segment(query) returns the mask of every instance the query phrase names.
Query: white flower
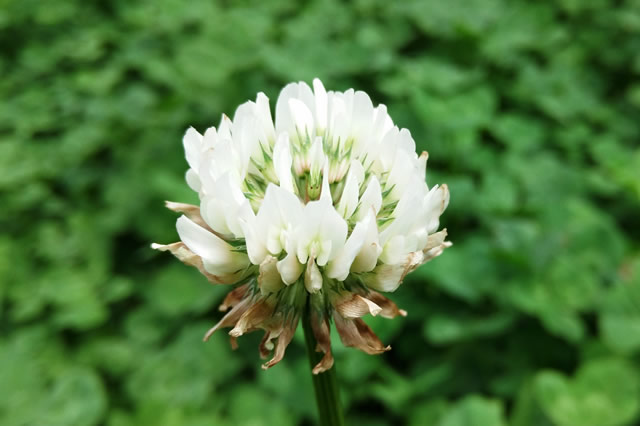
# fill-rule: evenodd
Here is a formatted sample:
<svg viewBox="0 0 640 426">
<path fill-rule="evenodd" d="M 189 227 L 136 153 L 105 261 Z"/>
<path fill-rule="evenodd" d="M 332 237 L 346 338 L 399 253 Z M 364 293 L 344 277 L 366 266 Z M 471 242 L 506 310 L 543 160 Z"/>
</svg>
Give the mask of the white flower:
<svg viewBox="0 0 640 426">
<path fill-rule="evenodd" d="M 234 338 L 253 328 L 265 328 L 267 334 L 262 353 L 291 334 L 301 307 L 308 298 L 320 314 L 313 328 L 321 335 L 327 328 L 325 322 L 332 312 L 327 303 L 335 308 L 336 325 L 345 343 L 374 354 L 387 349 L 367 333 L 359 316 L 384 312 L 391 316 L 404 312 L 374 290 L 394 292 L 408 272 L 441 253 L 450 243 L 445 241 L 446 230 L 438 231 L 439 217 L 448 205 L 449 193 L 446 185 L 429 188 L 425 182 L 427 153 L 417 156 L 410 132 L 394 125 L 384 105 L 374 106 L 367 94 L 361 91 L 327 92 L 317 78 L 312 88 L 303 82 L 286 85 L 276 102 L 274 123 L 267 97 L 260 92 L 255 102 L 248 102 L 237 108 L 232 120 L 224 115 L 218 128 L 210 128 L 202 135 L 192 128 L 186 131 L 183 142 L 189 168 L 186 179 L 190 187 L 199 194 L 200 207 L 169 202 L 168 207 L 186 214 L 178 219 L 177 228 L 182 242 L 154 248 L 171 251 L 182 260 L 199 268 L 212 282 L 239 282 L 245 290 L 234 290 L 237 300 L 225 301 L 224 307 L 235 306 L 215 328 L 232 325 Z M 276 347 L 272 366 L 285 351 Z M 328 369 L 328 359 L 318 370 Z M 331 350 L 322 347 L 327 359 Z"/>
</svg>

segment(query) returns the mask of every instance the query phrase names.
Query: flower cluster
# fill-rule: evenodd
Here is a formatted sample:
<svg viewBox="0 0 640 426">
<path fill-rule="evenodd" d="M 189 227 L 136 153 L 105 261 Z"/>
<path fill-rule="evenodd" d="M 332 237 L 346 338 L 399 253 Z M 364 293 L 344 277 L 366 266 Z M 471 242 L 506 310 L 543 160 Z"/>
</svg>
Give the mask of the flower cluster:
<svg viewBox="0 0 640 426">
<path fill-rule="evenodd" d="M 267 97 L 260 92 L 255 102 L 247 102 L 238 107 L 232 120 L 224 114 L 219 126 L 210 128 L 202 135 L 192 128 L 188 129 L 183 140 L 189 169 L 185 177 L 189 186 L 199 194 L 200 206 L 169 202 L 166 207 L 183 214 L 176 222 L 181 242 L 167 245 L 154 244 L 153 248 L 171 252 L 182 261 L 197 268 L 211 283 L 236 285 L 223 302 L 221 310 L 229 312 L 205 335 L 205 340 L 218 329 L 229 326 L 233 346 L 237 337 L 257 329 L 266 331 L 259 349 L 263 357 L 274 356 L 263 366 L 267 368 L 280 361 L 293 335 L 302 312 L 308 312 L 318 347 L 325 354 L 313 373 L 325 371 L 333 365 L 329 336 L 330 321 L 334 323 L 344 344 L 374 355 L 388 350 L 360 317 L 369 314 L 391 318 L 407 314 L 379 292 L 394 292 L 408 272 L 441 253 L 450 243 L 445 241 L 446 230 L 437 231 L 440 216 L 447 206 L 450 197 L 446 185 L 429 188 L 425 182 L 427 152 L 417 157 L 411 133 L 394 125 L 384 105 L 374 106 L 368 95 L 362 91 L 328 92 L 316 78 L 312 88 L 303 82 L 289 84 L 281 91 L 276 104 L 274 122 Z"/>
</svg>

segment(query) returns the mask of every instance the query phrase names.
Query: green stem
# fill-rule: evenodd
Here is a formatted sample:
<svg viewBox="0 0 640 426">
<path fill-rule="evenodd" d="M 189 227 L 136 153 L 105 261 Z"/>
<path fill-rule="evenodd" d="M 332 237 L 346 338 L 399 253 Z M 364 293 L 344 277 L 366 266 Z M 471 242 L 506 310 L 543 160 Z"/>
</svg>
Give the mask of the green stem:
<svg viewBox="0 0 640 426">
<path fill-rule="evenodd" d="M 322 426 L 344 426 L 344 419 L 342 409 L 339 398 L 339 390 L 336 377 L 336 369 L 335 364 L 332 368 L 325 372 L 316 375 L 312 373 L 312 377 L 319 417 L 319 424 Z M 307 350 L 311 368 L 312 368 L 322 359 L 323 353 L 315 351 L 317 343 L 312 330 L 310 318 L 309 304 L 307 301 L 302 317 L 302 322 Z"/>
</svg>

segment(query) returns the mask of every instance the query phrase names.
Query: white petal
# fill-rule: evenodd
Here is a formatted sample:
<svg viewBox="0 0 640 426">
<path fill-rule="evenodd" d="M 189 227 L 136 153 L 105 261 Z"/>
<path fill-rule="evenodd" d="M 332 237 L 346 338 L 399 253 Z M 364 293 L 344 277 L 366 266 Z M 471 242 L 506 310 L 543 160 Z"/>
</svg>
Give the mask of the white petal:
<svg viewBox="0 0 640 426">
<path fill-rule="evenodd" d="M 235 145 L 231 139 L 224 139 L 219 140 L 215 148 L 204 153 L 201 159 L 199 172 L 202 181 L 205 187 L 209 187 L 212 181 L 216 180 L 225 173 L 235 174 L 236 179 L 239 180 L 238 159 L 238 154 Z"/>
<path fill-rule="evenodd" d="M 400 235 L 408 237 L 412 235 L 414 225 L 417 223 L 422 227 L 427 220 L 423 217 L 422 202 L 419 196 L 415 196 L 406 190 L 392 214 L 394 219 L 380 234 L 380 242 L 384 247 L 390 239 L 396 235 Z"/>
<path fill-rule="evenodd" d="M 357 182 L 359 187 L 363 182 L 365 177 L 365 170 L 362 164 L 359 160 L 352 160 L 349 166 L 349 174 L 352 174 Z"/>
<path fill-rule="evenodd" d="M 273 156 L 274 169 L 279 181 L 281 187 L 290 192 L 294 192 L 291 169 L 292 165 L 292 158 L 290 148 L 288 133 L 282 133 L 279 137 L 274 147 Z"/>
<path fill-rule="evenodd" d="M 372 133 L 377 139 L 381 140 L 384 135 L 393 127 L 393 122 L 390 117 L 388 113 L 386 105 L 380 103 L 374 110 L 374 122 L 372 128 L 373 129 Z"/>
<path fill-rule="evenodd" d="M 323 282 L 322 276 L 320 272 L 318 267 L 315 262 L 315 259 L 309 258 L 306 269 L 305 273 L 305 277 L 304 281 L 307 291 L 312 294 L 318 292 L 322 288 Z"/>
<path fill-rule="evenodd" d="M 277 268 L 277 264 L 278 262 L 276 258 L 272 256 L 267 256 L 264 261 L 260 264 L 258 282 L 260 289 L 263 294 L 274 293 L 280 290 L 284 285 L 283 281 Z"/>
<path fill-rule="evenodd" d="M 386 264 L 380 264 L 371 272 L 363 275 L 363 282 L 370 288 L 385 292 L 391 292 L 396 290 L 406 275 L 422 263 L 424 256 L 421 251 L 408 254 L 402 263 L 392 265 Z"/>
<path fill-rule="evenodd" d="M 280 213 L 283 221 L 295 227 L 301 221 L 303 209 L 303 205 L 300 199 L 294 194 L 292 192 L 280 187 L 270 184 L 266 191 L 269 192 L 269 187 L 275 193 Z"/>
<path fill-rule="evenodd" d="M 228 227 L 225 215 L 225 211 L 230 207 L 226 203 L 212 195 L 205 195 L 201 200 L 201 214 L 204 220 L 213 230 L 227 238 L 231 238 L 231 232 Z"/>
<path fill-rule="evenodd" d="M 368 215 L 372 207 L 376 215 L 380 210 L 382 203 L 382 194 L 380 185 L 378 180 L 375 176 L 371 176 L 364 193 L 360 199 L 356 214 L 357 219 L 361 220 Z"/>
<path fill-rule="evenodd" d="M 288 132 L 294 129 L 293 119 L 291 113 L 288 100 L 297 96 L 299 92 L 299 87 L 298 83 L 290 83 L 283 88 L 280 93 L 276 102 L 275 121 L 275 125 L 276 133 Z"/>
<path fill-rule="evenodd" d="M 329 260 L 335 258 L 334 252 L 331 248 L 336 247 L 338 251 L 341 246 L 335 246 L 334 241 L 328 239 L 321 242 L 320 248 L 320 254 L 317 259 L 316 263 L 321 266 L 326 265 Z M 342 244 L 344 244 L 344 240 L 343 238 Z"/>
<path fill-rule="evenodd" d="M 279 255 L 285 248 L 285 242 L 283 239 L 283 233 L 284 229 L 282 226 L 278 226 L 278 224 L 268 224 L 267 227 L 267 233 L 266 246 L 268 251 L 273 255 Z"/>
<path fill-rule="evenodd" d="M 321 235 L 325 236 L 325 240 L 331 243 L 330 248 L 330 252 L 326 258 L 324 256 L 318 257 L 317 261 L 318 265 L 323 266 L 327 263 L 327 261 L 335 259 L 341 249 L 345 244 L 348 231 L 348 226 L 346 222 L 335 210 L 331 205 L 327 213 L 324 218 L 321 225 L 320 230 Z M 322 254 L 326 255 L 326 251 Z"/>
<path fill-rule="evenodd" d="M 231 119 L 224 113 L 221 118 L 221 121 L 218 127 L 218 135 L 219 139 L 230 140 L 232 139 L 231 130 L 233 123 Z"/>
<path fill-rule="evenodd" d="M 278 134 L 284 131 L 290 132 L 290 135 L 295 135 L 296 129 L 296 120 L 292 113 L 289 101 L 292 99 L 300 100 L 305 106 L 307 110 L 311 112 L 314 108 L 314 96 L 309 86 L 303 82 L 288 84 L 281 92 L 276 103 L 275 127 Z"/>
<path fill-rule="evenodd" d="M 398 150 L 397 141 L 399 137 L 399 127 L 394 126 L 389 129 L 382 139 L 375 154 L 376 154 L 375 160 L 373 165 L 374 171 L 383 172 L 388 172 L 394 164 L 396 154 Z"/>
<path fill-rule="evenodd" d="M 359 187 L 355 177 L 350 173 L 347 176 L 345 185 L 339 202 L 337 206 L 337 210 L 345 219 L 349 219 L 352 215 L 356 208 L 358 203 Z"/>
<path fill-rule="evenodd" d="M 421 249 L 424 250 L 424 248 L 427 244 L 429 235 L 428 235 L 426 226 L 417 226 L 411 234 L 415 242 L 412 243 L 412 250 L 417 250 Z"/>
<path fill-rule="evenodd" d="M 278 200 L 278 193 L 279 187 L 270 183 L 266 189 L 264 198 L 257 214 L 257 220 L 256 227 L 262 230 L 264 235 L 266 226 L 270 224 L 277 224 L 281 222 L 281 217 Z"/>
<path fill-rule="evenodd" d="M 322 138 L 318 136 L 315 139 L 308 153 L 309 157 L 309 168 L 311 176 L 318 176 L 320 172 L 324 168 L 326 157 L 323 151 L 323 145 Z"/>
<path fill-rule="evenodd" d="M 415 154 L 416 150 L 416 145 L 414 139 L 413 139 L 409 130 L 405 128 L 400 130 L 398 142 L 399 147 L 411 155 Z"/>
<path fill-rule="evenodd" d="M 244 221 L 239 221 L 244 233 L 248 257 L 252 264 L 259 265 L 263 262 L 268 253 L 265 244 L 263 240 L 256 231 L 255 225 L 256 221 L 254 220 L 248 222 Z"/>
<path fill-rule="evenodd" d="M 200 192 L 201 188 L 201 182 L 199 177 L 197 173 L 194 169 L 188 169 L 185 176 L 185 179 L 189 187 L 196 192 Z"/>
<path fill-rule="evenodd" d="M 275 141 L 275 133 L 274 126 L 270 109 L 269 104 L 269 99 L 264 93 L 260 92 L 257 96 L 256 101 L 256 113 L 260 122 L 262 126 L 262 131 L 268 141 L 263 141 L 261 142 Z"/>
<path fill-rule="evenodd" d="M 314 120 L 311 112 L 305 103 L 298 99 L 290 99 L 289 102 L 290 111 L 293 118 L 294 124 L 298 134 L 303 137 L 309 136 L 312 137 L 314 133 Z"/>
<path fill-rule="evenodd" d="M 427 175 L 426 174 L 426 169 L 427 161 L 429 156 L 427 151 L 423 151 L 419 157 L 418 160 L 418 169 L 421 176 Z"/>
<path fill-rule="evenodd" d="M 191 168 L 197 171 L 198 170 L 201 151 L 202 145 L 202 135 L 198 132 L 192 127 L 189 127 L 185 133 L 183 140 L 183 144 L 185 152 L 186 159 L 188 163 Z"/>
<path fill-rule="evenodd" d="M 351 265 L 351 272 L 359 273 L 368 272 L 374 269 L 377 263 L 379 257 L 382 251 L 382 248 L 379 243 L 379 238 L 377 224 L 373 208 L 369 214 L 369 220 L 367 224 L 366 233 L 362 247 Z"/>
<path fill-rule="evenodd" d="M 264 239 L 265 243 L 270 226 L 275 227 L 279 230 L 294 230 L 302 220 L 303 213 L 303 208 L 302 203 L 298 197 L 289 191 L 273 184 L 269 184 L 266 190 L 265 197 L 258 213 L 256 226 L 257 230 Z"/>
<path fill-rule="evenodd" d="M 313 81 L 314 94 L 315 98 L 315 114 L 317 126 L 319 130 L 324 131 L 327 125 L 327 111 L 328 105 L 327 94 L 325 89 L 322 83 L 319 79 L 315 78 Z"/>
<path fill-rule="evenodd" d="M 232 247 L 223 240 L 212 233 L 193 222 L 185 216 L 181 216 L 177 221 L 176 226 L 180 238 L 190 250 L 202 258 L 206 269 L 213 274 L 220 274 L 231 273 L 240 270 L 248 265 L 248 260 L 245 254 L 232 251 Z"/>
<path fill-rule="evenodd" d="M 261 132 L 261 125 L 256 114 L 256 106 L 254 102 L 249 101 L 239 105 L 235 112 L 231 129 L 234 145 L 234 149 L 239 153 L 241 158 L 248 157 L 256 151 L 259 144 L 259 136 Z"/>
<path fill-rule="evenodd" d="M 384 292 L 392 292 L 396 290 L 401 283 L 401 280 L 403 276 L 404 269 L 403 265 L 394 265 L 380 264 L 372 272 L 363 275 L 363 282 L 370 288 Z"/>
<path fill-rule="evenodd" d="M 297 237 L 298 241 L 297 248 L 297 252 L 298 260 L 302 263 L 307 263 L 309 256 L 315 257 L 319 256 L 319 252 L 309 253 L 315 243 L 316 249 L 320 249 L 319 245 L 326 237 L 320 233 L 320 225 L 324 215 L 329 212 L 327 206 L 330 205 L 322 200 L 308 202 L 304 207 L 303 214 L 303 218 L 297 231 Z"/>
<path fill-rule="evenodd" d="M 328 130 L 330 128 L 331 140 L 334 144 L 338 141 L 346 141 L 349 135 L 349 127 L 350 113 L 347 112 L 347 107 L 340 94 L 333 92 L 328 92 L 328 99 L 329 104 L 328 115 Z M 331 150 L 335 148 L 335 146 L 331 146 Z"/>
<path fill-rule="evenodd" d="M 208 149 L 212 149 L 216 144 L 218 138 L 217 131 L 215 127 L 209 127 L 204 133 L 202 149 L 203 151 Z"/>
<path fill-rule="evenodd" d="M 244 234 L 239 222 L 241 220 L 247 220 L 254 215 L 249 202 L 245 197 L 237 181 L 233 179 L 230 172 L 226 172 L 216 180 L 210 180 L 208 183 L 207 192 L 201 199 L 202 217 L 213 230 L 228 237 L 242 238 Z"/>
<path fill-rule="evenodd" d="M 302 272 L 302 265 L 298 261 L 298 260 L 293 252 L 288 254 L 285 258 L 277 263 L 277 269 L 281 276 L 284 283 L 290 285 L 296 282 L 300 276 Z"/>
<path fill-rule="evenodd" d="M 224 174 L 216 183 L 215 190 L 216 188 L 215 197 L 227 207 L 223 209 L 224 213 L 225 221 L 227 227 L 235 237 L 240 238 L 244 236 L 239 220 L 249 220 L 249 217 L 253 215 L 249 202 L 245 197 L 238 183 L 232 179 L 230 174 Z M 222 206 L 218 206 L 217 209 L 222 209 Z"/>
<path fill-rule="evenodd" d="M 351 121 L 351 128 L 350 132 L 355 145 L 354 149 L 358 152 L 362 149 L 359 145 L 369 142 L 369 135 L 372 129 L 372 122 L 374 114 L 373 104 L 369 96 L 365 92 L 359 91 L 355 91 L 353 98 L 353 107 Z"/>
<path fill-rule="evenodd" d="M 404 257 L 406 256 L 407 252 L 405 248 L 405 242 L 406 238 L 405 235 L 395 235 L 384 245 L 382 253 L 380 259 L 383 263 L 390 264 L 395 264 L 401 262 Z"/>
<path fill-rule="evenodd" d="M 320 200 L 327 202 L 332 204 L 333 202 L 331 193 L 330 189 L 329 178 L 329 171 L 330 165 L 328 159 L 324 160 L 323 174 L 322 187 L 320 196 Z"/>
<path fill-rule="evenodd" d="M 360 251 L 364 243 L 367 236 L 367 231 L 370 224 L 371 218 L 369 215 L 365 220 L 357 223 L 354 229 L 344 245 L 336 256 L 335 259 L 328 263 L 326 271 L 328 277 L 343 281 L 347 278 L 352 264 L 354 260 Z"/>
<path fill-rule="evenodd" d="M 411 161 L 413 155 L 415 158 L 415 153 L 411 154 L 411 155 L 400 149 L 396 154 L 394 163 L 388 176 L 384 190 L 391 190 L 390 197 L 393 199 L 400 199 L 403 194 L 412 189 L 408 184 L 415 175 L 415 169 L 413 166 Z"/>
<path fill-rule="evenodd" d="M 439 218 L 449 204 L 449 191 L 447 185 L 437 186 L 436 184 L 425 197 L 424 204 L 428 220 L 427 231 L 431 233 L 435 232 L 439 226 Z"/>
<path fill-rule="evenodd" d="M 256 218 L 256 223 L 254 230 L 256 237 L 260 239 L 262 243 L 272 255 L 278 255 L 284 247 L 281 238 L 281 234 L 286 225 L 285 220 L 283 219 L 279 201 L 279 194 L 280 188 L 271 183 L 267 188 L 265 197 Z"/>
<path fill-rule="evenodd" d="M 298 250 L 297 252 L 300 262 L 306 263 L 308 256 L 314 256 L 318 265 L 323 266 L 330 260 L 334 259 L 344 244 L 347 236 L 348 228 L 346 221 L 337 213 L 330 200 L 321 197 L 321 199 L 307 203 L 304 208 L 304 221 L 297 234 L 299 239 Z M 320 244 L 320 252 L 310 253 L 309 251 L 314 243 Z"/>
<path fill-rule="evenodd" d="M 245 238 L 244 230 L 241 225 L 242 221 L 247 221 L 256 216 L 255 215 L 251 207 L 249 200 L 245 199 L 237 207 L 233 213 L 231 210 L 227 211 L 226 218 L 229 228 L 236 238 Z"/>
</svg>

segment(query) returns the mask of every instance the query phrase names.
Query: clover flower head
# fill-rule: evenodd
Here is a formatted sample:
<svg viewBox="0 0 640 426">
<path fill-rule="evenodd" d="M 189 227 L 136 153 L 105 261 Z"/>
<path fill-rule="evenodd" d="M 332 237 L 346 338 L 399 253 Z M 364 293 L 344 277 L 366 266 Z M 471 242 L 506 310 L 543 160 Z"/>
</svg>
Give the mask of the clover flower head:
<svg viewBox="0 0 640 426">
<path fill-rule="evenodd" d="M 446 185 L 428 187 L 425 181 L 427 153 L 417 156 L 415 143 L 409 131 L 395 127 L 384 105 L 374 106 L 369 96 L 362 91 L 328 92 L 317 78 L 311 88 L 304 82 L 289 84 L 282 90 L 276 103 L 274 121 L 267 96 L 259 92 L 256 101 L 239 105 L 232 120 L 224 114 L 219 126 L 207 129 L 203 135 L 190 127 L 182 139 L 189 168 L 185 176 L 189 186 L 199 194 L 200 206 L 167 202 L 167 208 L 183 214 L 176 222 L 181 242 L 165 245 L 153 244 L 154 249 L 169 251 L 185 263 L 196 267 L 213 284 L 236 284 L 220 307 L 226 314 L 205 336 L 205 340 L 219 328 L 229 327 L 233 347 L 237 337 L 259 328 L 266 331 L 259 350 L 263 357 L 273 356 L 263 367 L 268 368 L 280 361 L 295 331 L 301 313 L 308 312 L 318 347 L 325 354 L 313 373 L 323 372 L 333 365 L 329 334 L 332 319 L 344 344 L 374 355 L 388 350 L 360 317 L 369 314 L 390 318 L 407 314 L 379 292 L 394 292 L 409 272 L 440 254 L 451 243 L 445 241 L 446 229 L 438 232 L 439 218 L 448 205 L 449 193 Z"/>
</svg>

